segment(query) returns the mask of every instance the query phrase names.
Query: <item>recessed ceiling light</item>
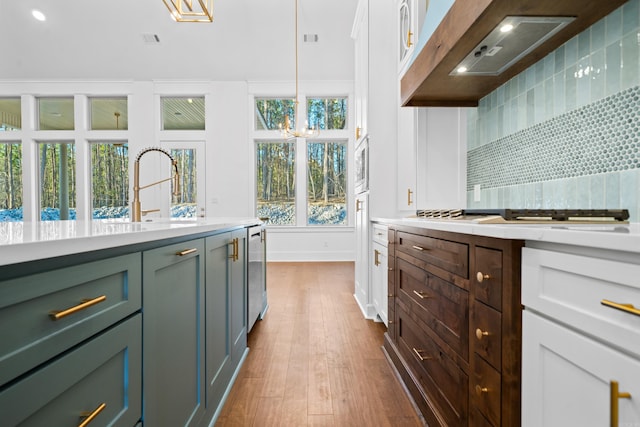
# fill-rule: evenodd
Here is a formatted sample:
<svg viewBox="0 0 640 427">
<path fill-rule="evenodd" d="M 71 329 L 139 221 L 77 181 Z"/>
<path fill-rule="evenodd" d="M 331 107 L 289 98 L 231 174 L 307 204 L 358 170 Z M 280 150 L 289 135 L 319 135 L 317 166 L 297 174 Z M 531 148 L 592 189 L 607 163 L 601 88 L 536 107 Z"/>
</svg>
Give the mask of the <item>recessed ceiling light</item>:
<svg viewBox="0 0 640 427">
<path fill-rule="evenodd" d="M 458 74 L 459 73 L 464 73 L 468 70 L 467 67 L 463 66 L 462 66 L 457 69 Z"/>
<path fill-rule="evenodd" d="M 46 19 L 46 17 L 41 11 L 37 10 L 33 9 L 35 10 L 32 10 L 32 15 L 36 20 L 41 21 L 45 21 Z"/>
<path fill-rule="evenodd" d="M 514 28 L 512 24 L 504 24 L 500 29 L 500 31 L 504 33 L 509 32 Z"/>
</svg>

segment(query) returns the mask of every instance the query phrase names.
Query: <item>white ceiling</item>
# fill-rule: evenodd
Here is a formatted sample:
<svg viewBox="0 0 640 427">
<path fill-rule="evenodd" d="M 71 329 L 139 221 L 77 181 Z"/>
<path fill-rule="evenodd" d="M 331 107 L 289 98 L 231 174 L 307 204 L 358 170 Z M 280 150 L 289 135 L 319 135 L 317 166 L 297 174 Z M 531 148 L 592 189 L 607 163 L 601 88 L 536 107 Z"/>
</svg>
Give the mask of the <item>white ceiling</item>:
<svg viewBox="0 0 640 427">
<path fill-rule="evenodd" d="M 177 23 L 172 20 L 162 0 L 0 0 L 0 79 L 63 79 L 152 80 L 156 79 L 282 81 L 294 79 L 294 14 L 295 0 L 214 0 L 214 23 Z M 319 40 L 316 44 L 300 43 L 299 56 L 300 80 L 352 80 L 354 72 L 353 43 L 350 36 L 357 0 L 299 0 L 299 35 L 317 33 Z M 45 22 L 36 21 L 31 14 L 31 9 L 39 9 L 48 17 Z M 146 44 L 142 34 L 156 34 L 160 44 Z"/>
</svg>

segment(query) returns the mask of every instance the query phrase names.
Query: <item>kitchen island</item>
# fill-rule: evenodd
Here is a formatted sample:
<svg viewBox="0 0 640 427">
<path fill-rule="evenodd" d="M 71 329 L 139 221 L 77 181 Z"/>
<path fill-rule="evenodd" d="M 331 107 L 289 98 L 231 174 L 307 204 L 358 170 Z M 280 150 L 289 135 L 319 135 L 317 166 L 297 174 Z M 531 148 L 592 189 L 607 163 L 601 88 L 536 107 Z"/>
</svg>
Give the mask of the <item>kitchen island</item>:
<svg viewBox="0 0 640 427">
<path fill-rule="evenodd" d="M 640 396 L 640 281 L 640 224 L 481 224 L 472 220 L 389 219 L 375 218 L 374 225 L 388 226 L 388 331 L 385 336 L 384 349 L 429 425 L 499 426 L 640 425 L 640 406 L 634 396 Z"/>
<path fill-rule="evenodd" d="M 193 220 L 159 220 L 137 223 L 116 220 L 7 223 L 0 224 L 0 391 L 0 412 L 8 425 L 75 425 L 95 419 L 98 424 L 121 426 L 146 425 L 209 425 L 216 417 L 247 352 L 246 341 L 247 328 L 246 227 L 261 223 L 255 218 L 209 218 Z"/>
</svg>

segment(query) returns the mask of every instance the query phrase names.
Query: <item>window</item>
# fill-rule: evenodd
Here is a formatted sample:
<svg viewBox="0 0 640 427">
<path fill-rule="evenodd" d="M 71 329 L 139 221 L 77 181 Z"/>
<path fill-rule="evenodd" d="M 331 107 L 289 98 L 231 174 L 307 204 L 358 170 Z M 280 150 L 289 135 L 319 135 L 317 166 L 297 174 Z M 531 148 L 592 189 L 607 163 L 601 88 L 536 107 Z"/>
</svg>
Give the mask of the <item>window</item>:
<svg viewBox="0 0 640 427">
<path fill-rule="evenodd" d="M 288 116 L 291 128 L 295 128 L 295 104 L 294 99 L 266 98 L 256 98 L 255 103 L 255 130 L 276 130 L 285 124 L 285 117 Z"/>
<path fill-rule="evenodd" d="M 347 98 L 307 98 L 307 114 L 309 127 L 325 130 L 339 129 L 341 130 L 346 128 L 347 106 Z"/>
<path fill-rule="evenodd" d="M 4 131 L 21 130 L 21 98 L 0 98 L 0 131 Z"/>
<path fill-rule="evenodd" d="M 347 146 L 346 142 L 314 142 L 307 143 L 308 162 L 307 167 L 307 224 L 312 225 L 347 225 L 346 201 L 346 166 Z"/>
<path fill-rule="evenodd" d="M 21 145 L 17 143 L 0 143 L 0 221 L 23 221 L 22 206 L 22 196 L 23 192 L 22 181 L 22 154 Z"/>
<path fill-rule="evenodd" d="M 92 219 L 117 218 L 128 218 L 129 191 L 128 152 L 126 143 L 91 143 L 92 196 Z"/>
<path fill-rule="evenodd" d="M 260 141 L 256 143 L 257 217 L 265 219 L 266 223 L 272 225 L 296 225 L 295 210 L 295 142 L 274 142 Z"/>
<path fill-rule="evenodd" d="M 67 220 L 76 218 L 75 205 L 76 196 L 75 191 L 75 148 L 74 144 L 62 142 L 56 143 L 41 143 L 39 147 L 40 189 L 40 204 L 41 220 Z"/>
<path fill-rule="evenodd" d="M 205 130 L 205 97 L 161 97 L 162 111 L 162 130 Z"/>
<path fill-rule="evenodd" d="M 74 130 L 74 98 L 38 98 L 38 122 L 39 126 L 38 130 Z"/>
<path fill-rule="evenodd" d="M 90 121 L 92 130 L 128 130 L 128 113 L 127 98 L 89 98 L 91 119 Z"/>
<path fill-rule="evenodd" d="M 178 173 L 180 178 L 179 185 L 179 194 L 172 197 L 171 210 L 171 218 L 195 218 L 197 214 L 197 182 L 196 153 L 196 149 L 171 149 L 171 155 L 177 161 L 178 169 Z M 174 190 L 173 185 L 171 189 L 173 195 Z"/>
</svg>

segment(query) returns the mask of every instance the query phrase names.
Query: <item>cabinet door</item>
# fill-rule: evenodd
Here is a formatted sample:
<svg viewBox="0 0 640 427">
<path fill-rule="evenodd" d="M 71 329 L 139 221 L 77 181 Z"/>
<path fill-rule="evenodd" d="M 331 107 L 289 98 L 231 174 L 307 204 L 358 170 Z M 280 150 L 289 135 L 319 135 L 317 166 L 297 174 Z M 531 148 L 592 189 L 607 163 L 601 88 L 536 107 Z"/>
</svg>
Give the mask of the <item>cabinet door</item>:
<svg viewBox="0 0 640 427">
<path fill-rule="evenodd" d="M 177 426 L 196 425 L 204 412 L 204 264 L 204 239 L 199 239 L 143 252 L 143 334 L 144 356 L 144 425 L 163 426 Z"/>
<path fill-rule="evenodd" d="M 387 294 L 388 288 L 387 276 L 388 254 L 387 247 L 384 246 L 377 242 L 373 242 L 373 246 L 371 262 L 371 275 L 373 304 L 376 310 L 377 314 L 387 327 L 388 325 Z"/>
<path fill-rule="evenodd" d="M 527 426 L 563 427 L 568 426 L 597 427 L 613 425 L 611 419 L 618 405 L 619 426 L 640 426 L 640 361 L 628 356 L 565 327 L 525 310 L 523 314 L 522 425 Z M 629 393 L 631 398 L 611 399 L 612 381 L 618 382 L 620 393 Z"/>
<path fill-rule="evenodd" d="M 206 251 L 206 302 L 205 307 L 206 355 L 207 407 L 217 408 L 230 381 L 234 370 L 231 358 L 230 313 L 231 299 L 231 285 L 230 256 L 233 256 L 233 241 L 230 233 L 224 233 L 207 238 L 205 243 Z"/>
<path fill-rule="evenodd" d="M 231 275 L 231 302 L 230 306 L 231 310 L 231 318 L 230 329 L 232 341 L 232 360 L 234 365 L 240 362 L 245 352 L 247 344 L 247 285 L 246 274 L 247 270 L 246 259 L 246 250 L 247 232 L 245 228 L 232 233 L 231 237 L 236 243 L 236 256 L 231 261 L 230 269 Z"/>
<path fill-rule="evenodd" d="M 417 165 L 416 154 L 417 132 L 416 122 L 419 112 L 416 108 L 408 107 L 399 107 L 398 114 L 398 131 L 397 154 L 397 206 L 399 211 L 411 211 L 415 214 L 416 206 L 416 169 Z"/>
<path fill-rule="evenodd" d="M 368 0 L 360 0 L 358 3 L 352 36 L 355 40 L 355 86 L 354 90 L 355 104 L 354 109 L 355 111 L 356 141 L 365 136 L 367 132 L 367 117 L 368 95 L 369 71 L 369 50 Z"/>
<path fill-rule="evenodd" d="M 369 284 L 369 229 L 368 202 L 369 198 L 368 194 L 361 194 L 356 197 L 355 215 L 356 233 L 356 251 L 355 274 L 355 296 L 357 301 L 366 317 L 371 318 L 375 317 L 375 311 L 371 303 L 370 298 L 371 298 Z"/>
</svg>

